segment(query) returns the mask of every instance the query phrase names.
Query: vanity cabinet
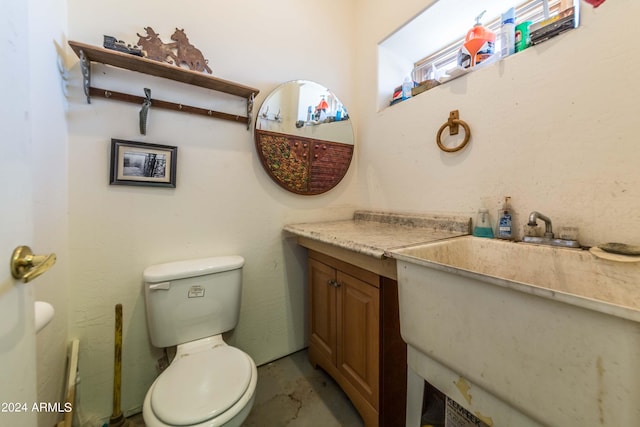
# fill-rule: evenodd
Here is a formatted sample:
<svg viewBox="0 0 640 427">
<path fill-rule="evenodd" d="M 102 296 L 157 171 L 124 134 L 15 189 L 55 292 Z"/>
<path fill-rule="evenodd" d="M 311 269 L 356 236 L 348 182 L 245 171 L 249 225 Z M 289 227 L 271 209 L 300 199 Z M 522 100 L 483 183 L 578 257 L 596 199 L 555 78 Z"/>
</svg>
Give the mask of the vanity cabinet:
<svg viewBox="0 0 640 427">
<path fill-rule="evenodd" d="M 404 427 L 407 398 L 407 345 L 401 338 L 396 259 L 387 255 L 394 249 L 470 234 L 471 219 L 463 216 L 362 211 L 355 211 L 352 219 L 312 223 L 290 224 L 285 226 L 285 231 L 296 236 L 297 244 L 307 249 L 309 298 L 309 358 L 312 365 L 323 369 L 333 377 L 350 399 L 368 427 Z"/>
<path fill-rule="evenodd" d="M 333 377 L 349 397 L 368 427 L 375 426 L 391 427 L 404 425 L 406 374 L 406 346 L 400 337 L 397 295 L 397 282 L 344 261 L 310 249 L 308 253 L 309 311 L 310 336 L 309 341 L 309 360 L 314 367 L 320 367 Z"/>
</svg>

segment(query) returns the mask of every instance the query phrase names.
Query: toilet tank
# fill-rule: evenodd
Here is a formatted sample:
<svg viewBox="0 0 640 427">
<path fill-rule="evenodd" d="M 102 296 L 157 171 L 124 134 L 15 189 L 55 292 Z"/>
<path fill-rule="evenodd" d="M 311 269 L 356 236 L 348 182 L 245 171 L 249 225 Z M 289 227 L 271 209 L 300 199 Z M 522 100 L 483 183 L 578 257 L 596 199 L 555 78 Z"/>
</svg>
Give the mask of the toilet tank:
<svg viewBox="0 0 640 427">
<path fill-rule="evenodd" d="M 234 329 L 238 321 L 241 296 L 243 258 L 239 256 L 224 256 L 166 263 L 151 266 L 145 269 L 143 275 L 144 281 L 147 322 L 152 344 L 157 347 L 167 347 L 219 334 Z"/>
</svg>

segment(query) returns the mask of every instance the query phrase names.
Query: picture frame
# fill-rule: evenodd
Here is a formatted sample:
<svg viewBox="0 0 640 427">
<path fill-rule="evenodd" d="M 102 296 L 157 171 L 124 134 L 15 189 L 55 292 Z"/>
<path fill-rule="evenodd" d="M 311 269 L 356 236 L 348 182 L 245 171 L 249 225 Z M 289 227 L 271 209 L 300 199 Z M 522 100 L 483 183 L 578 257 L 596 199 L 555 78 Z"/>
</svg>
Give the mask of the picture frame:
<svg viewBox="0 0 640 427">
<path fill-rule="evenodd" d="M 123 185 L 148 186 L 176 188 L 177 147 L 164 145 L 116 139 L 111 139 L 110 185 Z"/>
</svg>

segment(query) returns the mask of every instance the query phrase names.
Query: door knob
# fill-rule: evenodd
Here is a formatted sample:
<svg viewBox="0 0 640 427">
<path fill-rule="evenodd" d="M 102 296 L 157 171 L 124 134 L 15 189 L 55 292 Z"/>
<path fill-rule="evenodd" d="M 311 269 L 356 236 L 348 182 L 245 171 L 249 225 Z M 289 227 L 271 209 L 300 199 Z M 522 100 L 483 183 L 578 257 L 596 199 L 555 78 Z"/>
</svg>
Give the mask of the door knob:
<svg viewBox="0 0 640 427">
<path fill-rule="evenodd" d="M 56 256 L 54 252 L 48 255 L 34 255 L 31 249 L 27 246 L 18 246 L 14 251 L 10 262 L 11 272 L 13 277 L 26 283 L 41 275 L 54 265 L 56 261 Z"/>
</svg>

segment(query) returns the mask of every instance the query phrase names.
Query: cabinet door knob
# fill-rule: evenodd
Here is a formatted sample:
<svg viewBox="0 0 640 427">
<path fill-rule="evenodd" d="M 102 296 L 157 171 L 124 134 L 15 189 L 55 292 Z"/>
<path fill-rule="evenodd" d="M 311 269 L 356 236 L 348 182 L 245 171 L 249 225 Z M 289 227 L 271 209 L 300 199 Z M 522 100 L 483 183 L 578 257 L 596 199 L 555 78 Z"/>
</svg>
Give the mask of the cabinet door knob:
<svg viewBox="0 0 640 427">
<path fill-rule="evenodd" d="M 339 282 L 333 279 L 328 281 L 328 284 L 336 288 L 340 287 L 342 285 Z"/>
</svg>

